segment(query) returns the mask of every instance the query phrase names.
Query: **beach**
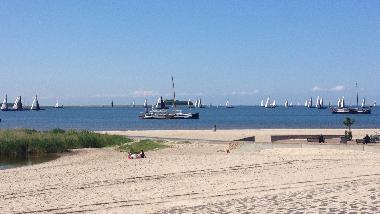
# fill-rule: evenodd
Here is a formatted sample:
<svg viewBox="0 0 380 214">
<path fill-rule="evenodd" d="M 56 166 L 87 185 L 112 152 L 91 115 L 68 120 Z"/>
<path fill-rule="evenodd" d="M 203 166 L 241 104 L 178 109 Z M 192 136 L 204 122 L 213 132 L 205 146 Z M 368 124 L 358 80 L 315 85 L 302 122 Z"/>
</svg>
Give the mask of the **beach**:
<svg viewBox="0 0 380 214">
<path fill-rule="evenodd" d="M 311 148 L 281 148 L 258 150 L 248 149 L 254 144 L 245 142 L 226 142 L 232 139 L 225 137 L 220 143 L 216 137 L 208 136 L 215 141 L 197 140 L 186 140 L 186 136 L 182 133 L 183 140 L 166 140 L 170 148 L 146 152 L 147 159 L 127 159 L 127 153 L 118 151 L 114 148 L 96 149 L 78 149 L 64 154 L 58 159 L 45 163 L 0 171 L 0 213 L 174 213 L 245 213 L 291 212 L 322 213 L 355 212 L 378 213 L 380 209 L 380 153 L 362 151 L 327 149 L 329 147 Z M 205 138 L 208 131 L 204 131 L 204 135 L 188 136 L 200 139 Z M 241 130 L 235 135 L 240 137 L 248 130 Z M 150 136 L 158 137 L 154 130 Z"/>
<path fill-rule="evenodd" d="M 226 142 L 240 140 L 254 136 L 256 142 L 271 142 L 271 136 L 281 136 L 304 135 L 329 135 L 344 136 L 345 129 L 219 129 L 214 130 L 210 129 L 208 130 L 139 130 L 117 131 L 101 131 L 100 133 L 114 134 L 137 138 L 148 138 L 169 139 L 194 140 L 215 141 L 217 142 L 222 141 Z M 352 129 L 353 139 L 362 139 L 367 134 L 372 135 L 370 134 L 380 133 L 380 129 Z"/>
</svg>

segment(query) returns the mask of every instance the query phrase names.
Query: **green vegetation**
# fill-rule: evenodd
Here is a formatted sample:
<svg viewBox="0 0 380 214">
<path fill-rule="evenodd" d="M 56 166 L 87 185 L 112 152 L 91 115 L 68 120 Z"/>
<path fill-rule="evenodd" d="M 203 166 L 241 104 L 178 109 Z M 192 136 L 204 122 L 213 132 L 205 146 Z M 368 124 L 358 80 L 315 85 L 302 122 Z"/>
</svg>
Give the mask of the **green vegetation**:
<svg viewBox="0 0 380 214">
<path fill-rule="evenodd" d="M 346 129 L 345 134 L 345 136 L 347 140 L 352 140 L 352 134 L 351 127 L 355 122 L 356 121 L 348 117 L 347 116 L 343 122 L 343 123 L 347 128 L 348 126 L 348 132 Z"/>
<path fill-rule="evenodd" d="M 147 151 L 155 149 L 160 149 L 169 147 L 169 146 L 164 144 L 164 141 L 157 141 L 149 140 L 145 139 L 147 140 L 141 140 L 136 142 L 132 142 L 126 143 L 120 146 L 119 148 L 122 152 L 123 151 L 134 153 L 137 153 L 141 151 L 142 150 Z"/>
<path fill-rule="evenodd" d="M 15 130 L 0 130 L 0 156 L 5 157 L 13 157 L 26 156 L 31 154 L 36 155 L 47 153 L 58 153 L 66 151 L 76 148 L 100 148 L 110 146 L 114 146 L 123 145 L 132 141 L 133 140 L 120 136 L 94 133 L 89 131 L 79 131 L 71 130 L 67 131 L 60 129 L 54 129 L 49 131 L 41 132 L 30 129 L 17 129 Z"/>
</svg>

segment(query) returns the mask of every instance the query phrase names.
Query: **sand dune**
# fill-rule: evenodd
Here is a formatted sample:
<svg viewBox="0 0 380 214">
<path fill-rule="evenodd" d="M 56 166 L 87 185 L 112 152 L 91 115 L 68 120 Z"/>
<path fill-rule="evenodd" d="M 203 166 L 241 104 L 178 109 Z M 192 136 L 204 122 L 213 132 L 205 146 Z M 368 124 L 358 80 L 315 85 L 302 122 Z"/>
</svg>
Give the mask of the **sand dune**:
<svg viewBox="0 0 380 214">
<path fill-rule="evenodd" d="M 194 143 L 172 143 L 172 148 L 147 152 L 148 159 L 127 160 L 127 154 L 111 149 L 88 149 L 76 150 L 53 161 L 42 164 L 0 171 L 0 213 L 73 213 L 77 212 L 102 213 L 233 213 L 252 212 L 256 213 L 279 212 L 320 212 L 351 211 L 375 213 L 380 211 L 380 153 L 315 149 L 271 149 L 258 152 L 247 151 L 237 143 L 230 154 L 223 152 L 230 146 L 226 144 L 209 144 L 193 142 Z"/>
</svg>

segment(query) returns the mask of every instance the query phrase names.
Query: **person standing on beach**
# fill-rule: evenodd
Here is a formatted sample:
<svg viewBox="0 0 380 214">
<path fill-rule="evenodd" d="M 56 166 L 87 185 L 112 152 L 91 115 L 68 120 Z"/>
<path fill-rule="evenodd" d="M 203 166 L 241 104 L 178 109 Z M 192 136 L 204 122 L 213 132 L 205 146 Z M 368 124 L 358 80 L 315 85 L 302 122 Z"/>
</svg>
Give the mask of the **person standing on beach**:
<svg viewBox="0 0 380 214">
<path fill-rule="evenodd" d="M 321 134 L 319 137 L 319 143 L 325 143 L 325 140 L 323 135 Z"/>
<path fill-rule="evenodd" d="M 368 144 L 370 142 L 370 138 L 367 133 L 366 136 L 364 138 L 365 142 L 364 140 L 364 144 Z"/>
</svg>

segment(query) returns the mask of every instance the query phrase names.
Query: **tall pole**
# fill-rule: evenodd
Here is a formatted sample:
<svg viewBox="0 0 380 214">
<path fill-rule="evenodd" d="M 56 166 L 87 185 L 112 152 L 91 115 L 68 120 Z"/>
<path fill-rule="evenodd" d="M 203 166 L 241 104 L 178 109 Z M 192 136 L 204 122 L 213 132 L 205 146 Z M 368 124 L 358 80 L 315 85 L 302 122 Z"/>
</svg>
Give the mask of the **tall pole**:
<svg viewBox="0 0 380 214">
<path fill-rule="evenodd" d="M 355 86 L 357 90 L 356 103 L 357 101 L 357 107 L 359 107 L 358 101 L 359 103 L 358 90 L 358 85 L 356 80 L 355 85 Z"/>
<path fill-rule="evenodd" d="M 172 81 L 173 95 L 173 106 L 175 111 L 176 107 L 175 100 L 176 100 L 175 93 L 175 89 L 173 74 L 172 77 Z"/>
</svg>

